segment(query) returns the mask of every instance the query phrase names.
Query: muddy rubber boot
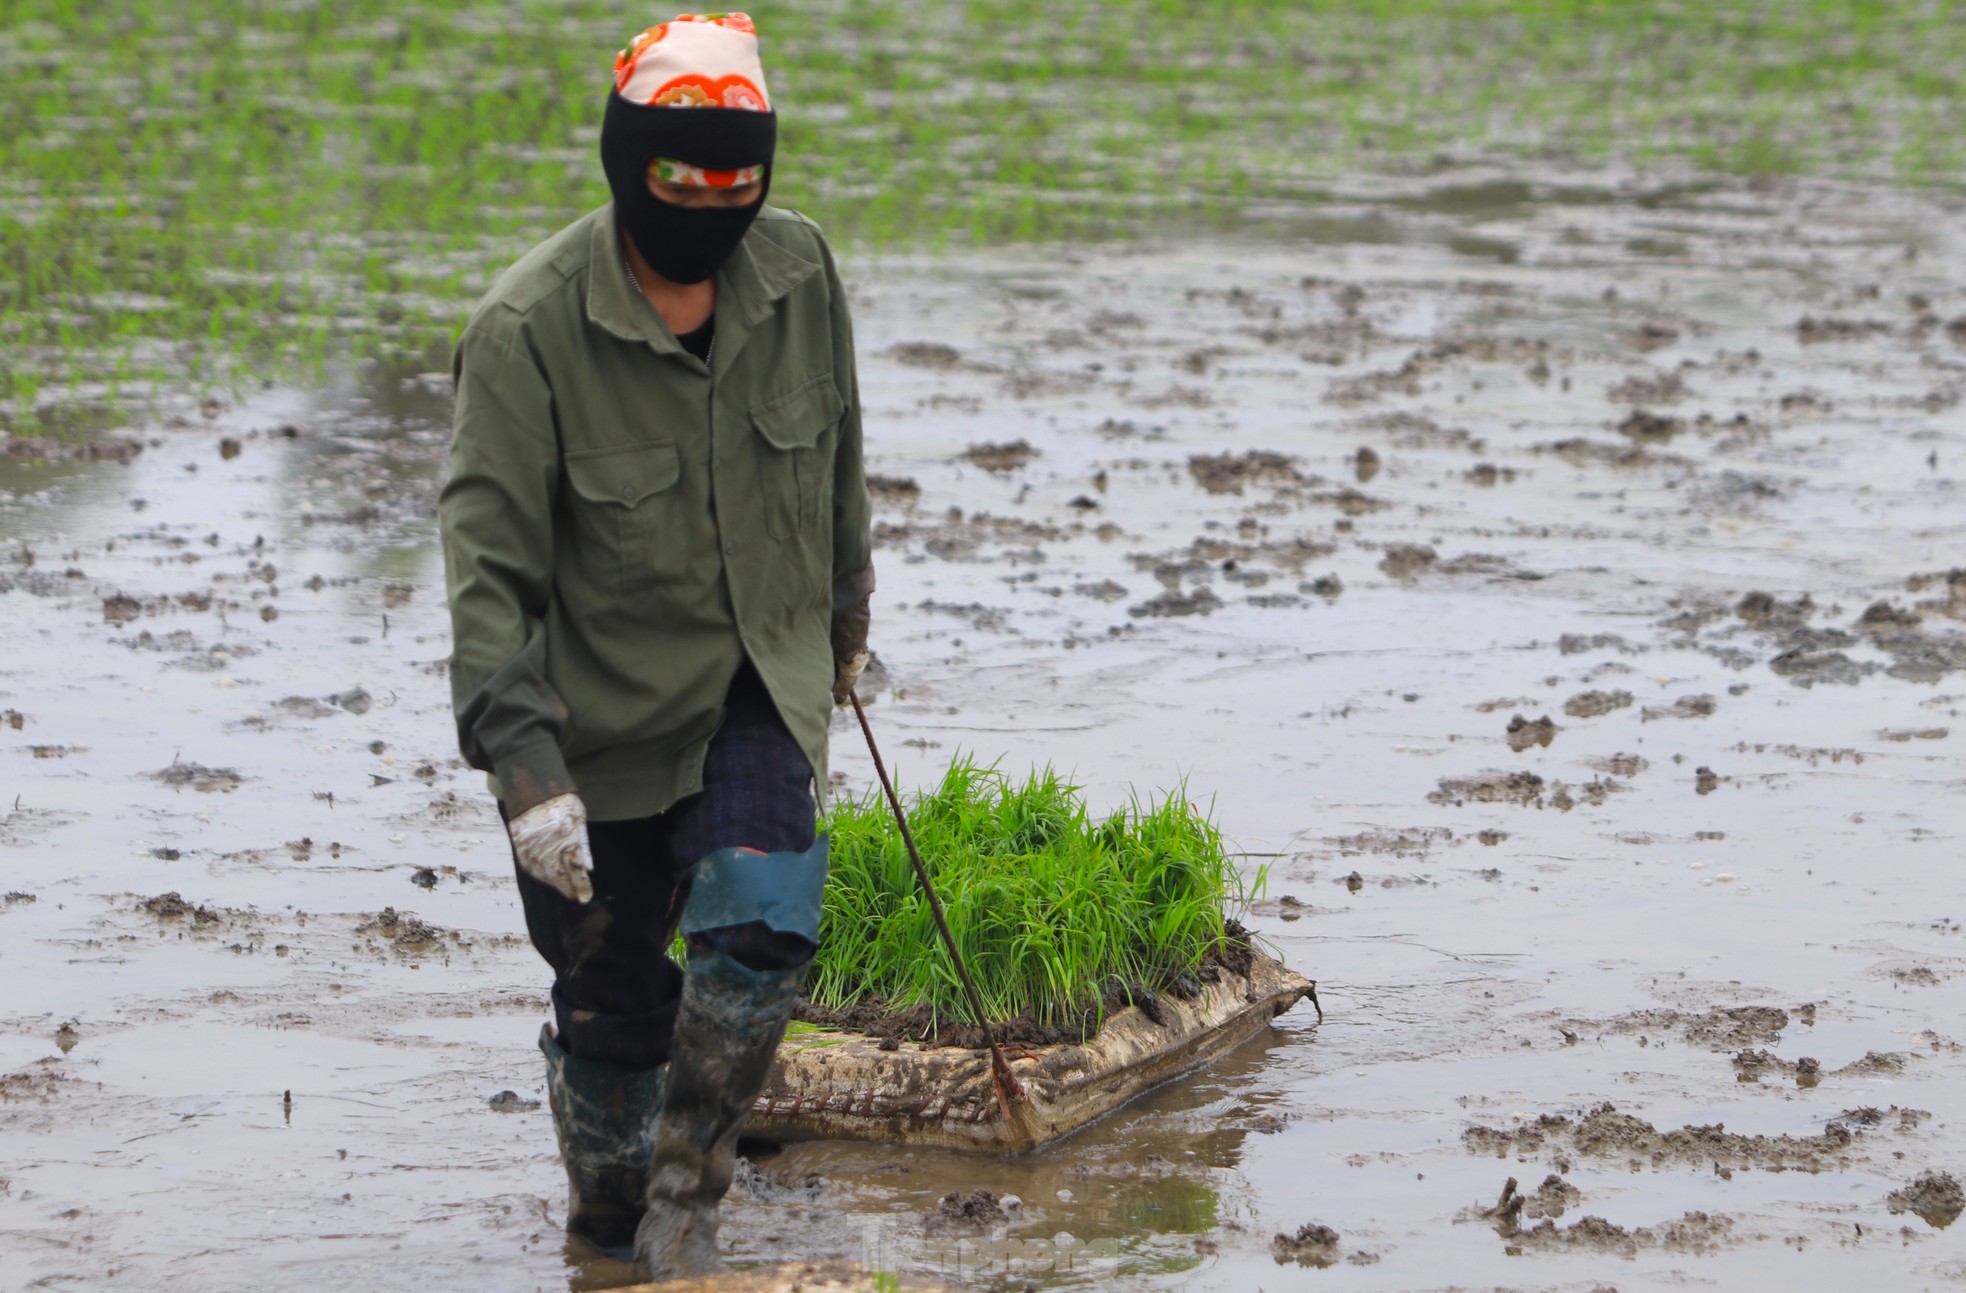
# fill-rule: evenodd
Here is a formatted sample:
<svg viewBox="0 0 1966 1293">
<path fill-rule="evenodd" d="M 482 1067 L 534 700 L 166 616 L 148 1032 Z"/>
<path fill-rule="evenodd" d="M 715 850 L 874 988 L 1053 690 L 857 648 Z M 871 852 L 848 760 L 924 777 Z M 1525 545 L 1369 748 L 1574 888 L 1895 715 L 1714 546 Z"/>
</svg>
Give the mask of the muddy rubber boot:
<svg viewBox="0 0 1966 1293">
<path fill-rule="evenodd" d="M 825 875 L 827 841 L 822 836 L 806 854 L 723 850 L 701 861 L 681 924 L 689 945 L 685 977 L 659 1113 L 655 1123 L 646 1212 L 636 1234 L 636 1254 L 649 1279 L 660 1281 L 722 1270 L 717 1241 L 718 1205 L 731 1184 L 738 1133 L 767 1077 L 795 1004 L 806 965 L 817 946 L 818 915 Z"/>
<path fill-rule="evenodd" d="M 662 1099 L 664 1068 L 638 1070 L 569 1055 L 551 1034 L 550 1027 L 542 1027 L 539 1045 L 547 1060 L 549 1099 L 561 1154 L 569 1179 L 568 1231 L 611 1256 L 628 1259 L 645 1206 L 651 1151 L 651 1129 Z"/>
</svg>

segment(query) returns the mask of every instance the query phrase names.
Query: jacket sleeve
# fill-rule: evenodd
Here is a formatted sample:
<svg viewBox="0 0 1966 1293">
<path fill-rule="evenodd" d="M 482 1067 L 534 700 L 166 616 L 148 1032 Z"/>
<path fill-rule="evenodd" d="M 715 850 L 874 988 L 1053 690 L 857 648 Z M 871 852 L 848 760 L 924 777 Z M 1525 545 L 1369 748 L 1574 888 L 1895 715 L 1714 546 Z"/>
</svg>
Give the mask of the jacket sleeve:
<svg viewBox="0 0 1966 1293">
<path fill-rule="evenodd" d="M 871 596 L 875 588 L 871 538 L 871 502 L 864 469 L 861 408 L 849 308 L 833 257 L 821 239 L 830 301 L 834 370 L 846 407 L 836 449 L 833 498 L 832 639 L 836 659 L 845 660 L 866 647 Z"/>
<path fill-rule="evenodd" d="M 544 616 L 551 594 L 553 507 L 560 471 L 550 386 L 532 357 L 474 321 L 461 338 L 453 368 L 456 393 L 450 472 L 438 504 L 454 638 L 450 674 L 460 750 L 470 765 L 494 774 L 502 799 L 513 816 L 552 796 L 574 791 L 559 744 L 568 709 L 544 677 Z"/>
</svg>

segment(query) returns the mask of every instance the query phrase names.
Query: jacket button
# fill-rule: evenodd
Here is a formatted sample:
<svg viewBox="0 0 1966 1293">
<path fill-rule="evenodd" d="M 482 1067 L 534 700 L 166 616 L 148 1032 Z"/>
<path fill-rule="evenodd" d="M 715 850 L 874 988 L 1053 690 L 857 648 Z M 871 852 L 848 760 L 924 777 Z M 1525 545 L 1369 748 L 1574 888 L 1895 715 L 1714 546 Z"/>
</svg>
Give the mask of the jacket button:
<svg viewBox="0 0 1966 1293">
<path fill-rule="evenodd" d="M 632 486 L 625 486 L 622 491 L 622 497 L 626 500 L 632 500 L 634 493 Z"/>
<path fill-rule="evenodd" d="M 724 546 L 725 551 L 727 555 L 734 555 L 736 549 L 736 545 L 734 541 L 727 541 Z"/>
</svg>

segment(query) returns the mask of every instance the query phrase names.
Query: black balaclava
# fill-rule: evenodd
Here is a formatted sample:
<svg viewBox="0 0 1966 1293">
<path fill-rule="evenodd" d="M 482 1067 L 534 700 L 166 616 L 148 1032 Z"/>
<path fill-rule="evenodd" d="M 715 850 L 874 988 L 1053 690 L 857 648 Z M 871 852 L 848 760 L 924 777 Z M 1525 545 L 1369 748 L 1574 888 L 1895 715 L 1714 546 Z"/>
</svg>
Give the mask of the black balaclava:
<svg viewBox="0 0 1966 1293">
<path fill-rule="evenodd" d="M 776 137 L 776 113 L 727 108 L 639 105 L 611 91 L 600 135 L 601 158 L 621 227 L 651 267 L 667 280 L 690 285 L 712 277 L 737 247 L 764 204 L 764 191 L 756 202 L 740 208 L 678 206 L 655 197 L 647 188 L 646 167 L 656 157 L 673 158 L 705 169 L 728 170 L 764 166 L 763 189 L 768 192 Z"/>
</svg>

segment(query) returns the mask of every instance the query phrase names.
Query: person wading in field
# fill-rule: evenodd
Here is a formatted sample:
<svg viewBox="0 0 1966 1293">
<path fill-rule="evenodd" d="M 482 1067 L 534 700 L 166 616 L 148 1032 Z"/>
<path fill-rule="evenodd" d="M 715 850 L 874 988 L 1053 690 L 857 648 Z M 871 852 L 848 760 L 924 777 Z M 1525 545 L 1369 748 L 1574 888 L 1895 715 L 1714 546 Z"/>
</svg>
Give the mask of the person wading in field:
<svg viewBox="0 0 1966 1293">
<path fill-rule="evenodd" d="M 570 1185 L 569 1232 L 617 1255 L 629 1246 L 654 1279 L 715 1270 L 717 1208 L 732 1179 L 735 1141 L 784 1032 L 817 938 L 828 842 L 815 831 L 815 783 L 824 786 L 829 703 L 843 703 L 865 662 L 873 574 L 857 385 L 847 302 L 825 239 L 806 217 L 766 206 L 777 129 L 749 17 L 686 15 L 643 32 L 617 58 L 599 149 L 613 201 L 544 241 L 502 274 L 472 315 L 457 346 L 454 444 L 440 511 L 455 642 L 450 671 L 461 750 L 489 779 L 510 835 L 529 936 L 554 972 L 553 1021 L 541 1031 L 552 1111 Z M 686 969 L 666 955 L 678 931 L 686 941 Z"/>
</svg>

